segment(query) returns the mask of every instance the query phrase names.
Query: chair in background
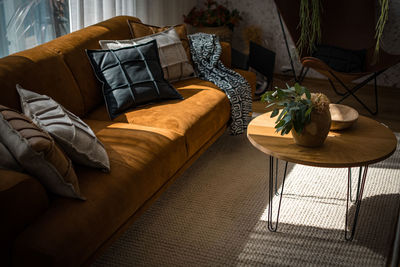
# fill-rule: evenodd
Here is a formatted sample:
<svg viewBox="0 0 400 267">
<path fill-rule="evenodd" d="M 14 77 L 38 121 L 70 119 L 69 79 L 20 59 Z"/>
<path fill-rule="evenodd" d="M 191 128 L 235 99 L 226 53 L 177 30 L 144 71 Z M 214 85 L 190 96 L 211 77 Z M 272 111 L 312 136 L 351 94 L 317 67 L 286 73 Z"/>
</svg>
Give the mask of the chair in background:
<svg viewBox="0 0 400 267">
<path fill-rule="evenodd" d="M 249 67 L 255 70 L 259 73 L 264 76 L 264 81 L 257 89 L 255 94 L 260 95 L 269 89 L 273 84 L 273 77 L 275 62 L 275 52 L 272 51 L 262 46 L 250 41 L 249 63 Z"/>
<path fill-rule="evenodd" d="M 321 26 L 322 32 L 321 44 L 317 45 L 316 51 L 310 55 L 304 49 L 303 53 L 299 56 L 303 67 L 298 77 L 296 76 L 282 20 L 283 19 L 293 40 L 296 45 L 301 33 L 298 28 L 299 20 L 299 13 L 300 1 L 286 0 L 275 0 L 281 25 L 290 59 L 293 73 L 297 82 L 302 82 L 309 68 L 313 69 L 327 77 L 333 90 L 342 97 L 337 103 L 339 103 L 351 96 L 365 108 L 370 114 L 375 115 L 378 113 L 378 95 L 376 78 L 390 67 L 395 65 L 400 62 L 400 55 L 390 55 L 381 49 L 376 61 L 373 56 L 375 47 L 376 0 L 354 0 L 350 1 L 346 0 L 321 0 L 322 5 Z M 375 108 L 373 110 L 364 103 L 355 93 L 373 79 L 374 81 Z M 363 77 L 366 77 L 360 82 L 350 88 L 348 84 Z M 338 82 L 345 91 L 341 92 L 334 85 L 334 81 Z"/>
<path fill-rule="evenodd" d="M 251 68 L 258 72 L 258 73 L 262 75 L 263 79 L 262 83 L 257 83 L 257 88 L 255 94 L 258 96 L 262 94 L 272 86 L 273 82 L 273 77 L 275 62 L 275 52 L 272 51 L 262 46 L 250 41 L 249 50 L 249 54 L 248 56 L 232 48 L 232 67 L 247 70 Z"/>
</svg>

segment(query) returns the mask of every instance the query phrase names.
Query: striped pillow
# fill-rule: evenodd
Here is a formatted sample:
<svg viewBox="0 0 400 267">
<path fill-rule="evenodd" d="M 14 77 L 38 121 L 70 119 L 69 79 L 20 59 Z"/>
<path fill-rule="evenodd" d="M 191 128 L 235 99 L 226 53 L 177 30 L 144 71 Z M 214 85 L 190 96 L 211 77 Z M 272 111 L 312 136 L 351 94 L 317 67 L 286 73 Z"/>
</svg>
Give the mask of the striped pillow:
<svg viewBox="0 0 400 267">
<path fill-rule="evenodd" d="M 56 144 L 50 135 L 35 124 L 26 116 L 12 109 L 0 105 L 0 140 L 25 171 L 36 178 L 40 182 L 51 192 L 62 196 L 75 198 L 85 200 L 80 193 L 78 179 L 72 166 L 71 161 Z"/>
<path fill-rule="evenodd" d="M 41 128 L 50 134 L 64 150 L 69 157 L 76 163 L 95 168 L 98 168 L 105 172 L 109 172 L 110 168 L 109 159 L 106 151 L 103 145 L 97 138 L 89 126 L 78 117 L 67 110 L 53 99 L 45 95 L 41 95 L 23 88 L 18 84 L 16 87 L 20 97 L 22 109 L 25 115 L 29 117 Z"/>
</svg>

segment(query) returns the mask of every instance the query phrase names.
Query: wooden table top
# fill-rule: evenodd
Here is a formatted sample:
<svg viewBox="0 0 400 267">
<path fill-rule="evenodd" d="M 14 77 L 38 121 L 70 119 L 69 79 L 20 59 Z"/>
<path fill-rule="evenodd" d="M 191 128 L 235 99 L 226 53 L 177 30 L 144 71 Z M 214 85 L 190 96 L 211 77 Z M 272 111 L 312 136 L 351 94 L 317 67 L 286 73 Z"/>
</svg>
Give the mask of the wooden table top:
<svg viewBox="0 0 400 267">
<path fill-rule="evenodd" d="M 275 124 L 276 118 L 270 118 L 270 112 L 257 117 L 250 122 L 247 132 L 247 136 L 251 143 L 258 149 L 267 154 L 286 161 L 307 165 L 321 167 L 351 167 L 364 166 L 384 160 L 393 154 L 396 149 L 397 143 L 397 139 L 391 130 L 377 121 L 360 115 L 358 121 L 351 127 L 347 129 L 339 131 L 330 131 L 324 144 L 320 147 L 313 148 L 303 147 L 296 144 L 293 139 L 291 133 L 283 136 L 275 132 Z"/>
</svg>

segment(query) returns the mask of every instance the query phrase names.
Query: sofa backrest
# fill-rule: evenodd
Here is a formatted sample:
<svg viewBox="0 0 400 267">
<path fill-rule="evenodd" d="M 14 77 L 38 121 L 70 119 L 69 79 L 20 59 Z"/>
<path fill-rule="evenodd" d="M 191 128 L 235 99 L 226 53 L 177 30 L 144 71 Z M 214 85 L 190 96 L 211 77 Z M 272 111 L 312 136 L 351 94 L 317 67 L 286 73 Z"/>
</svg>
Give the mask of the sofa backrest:
<svg viewBox="0 0 400 267">
<path fill-rule="evenodd" d="M 75 82 L 71 72 L 60 56 L 42 46 L 39 46 L 32 49 L 26 50 L 0 59 L 0 104 L 19 110 L 20 110 L 20 103 L 18 94 L 16 90 L 16 83 L 20 84 L 24 88 L 43 94 L 49 95 L 68 109 L 79 116 L 84 114 L 82 97 L 80 91 Z"/>
<path fill-rule="evenodd" d="M 99 40 L 113 40 L 130 39 L 131 37 L 129 27 L 127 23 L 127 19 L 133 19 L 139 21 L 139 19 L 126 16 L 119 16 L 113 18 L 58 38 L 46 44 L 51 49 L 62 56 L 63 60 L 70 70 L 80 90 L 83 101 L 85 114 L 86 114 L 104 102 L 101 90 L 101 85 L 96 78 L 93 71 L 86 54 L 85 49 L 100 49 Z"/>
<path fill-rule="evenodd" d="M 127 19 L 140 21 L 139 19 L 127 16 L 119 16 L 102 22 L 63 36 L 41 45 L 0 59 L 0 104 L 20 110 L 19 98 L 14 86 L 18 83 L 23 87 L 41 94 L 45 94 L 53 98 L 72 112 L 79 116 L 84 116 L 89 112 L 104 102 L 101 90 L 101 85 L 95 77 L 85 52 L 85 49 L 100 49 L 98 41 L 103 39 L 110 40 L 127 39 L 131 38 L 130 31 L 127 23 Z"/>
</svg>

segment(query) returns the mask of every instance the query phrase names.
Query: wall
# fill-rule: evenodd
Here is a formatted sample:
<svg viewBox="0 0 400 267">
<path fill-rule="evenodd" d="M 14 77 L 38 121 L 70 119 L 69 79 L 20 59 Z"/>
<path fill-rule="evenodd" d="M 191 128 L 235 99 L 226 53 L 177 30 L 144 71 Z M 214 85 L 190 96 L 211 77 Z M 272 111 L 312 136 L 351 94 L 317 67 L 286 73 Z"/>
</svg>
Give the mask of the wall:
<svg viewBox="0 0 400 267">
<path fill-rule="evenodd" d="M 244 45 L 242 38 L 242 31 L 246 26 L 255 25 L 261 28 L 266 47 L 276 52 L 275 72 L 280 73 L 290 65 L 284 40 L 280 26 L 276 7 L 273 0 L 218 0 L 218 2 L 226 5 L 230 8 L 236 8 L 241 12 L 243 19 L 240 26 L 236 27 L 234 31 L 233 42 L 233 47 L 243 51 Z M 400 1 L 390 1 L 389 20 L 385 28 L 384 38 L 384 42 L 383 46 L 385 50 L 394 54 L 400 54 Z M 389 69 L 378 78 L 378 84 L 380 85 L 396 87 L 400 88 L 400 64 Z M 314 71 L 310 71 L 307 77 L 313 77 L 324 78 Z M 290 48 L 294 50 L 294 44 L 287 33 Z M 297 59 L 296 66 L 297 74 L 302 66 L 301 65 Z M 203 0 L 198 0 L 196 5 L 202 6 L 204 2 Z"/>
</svg>

